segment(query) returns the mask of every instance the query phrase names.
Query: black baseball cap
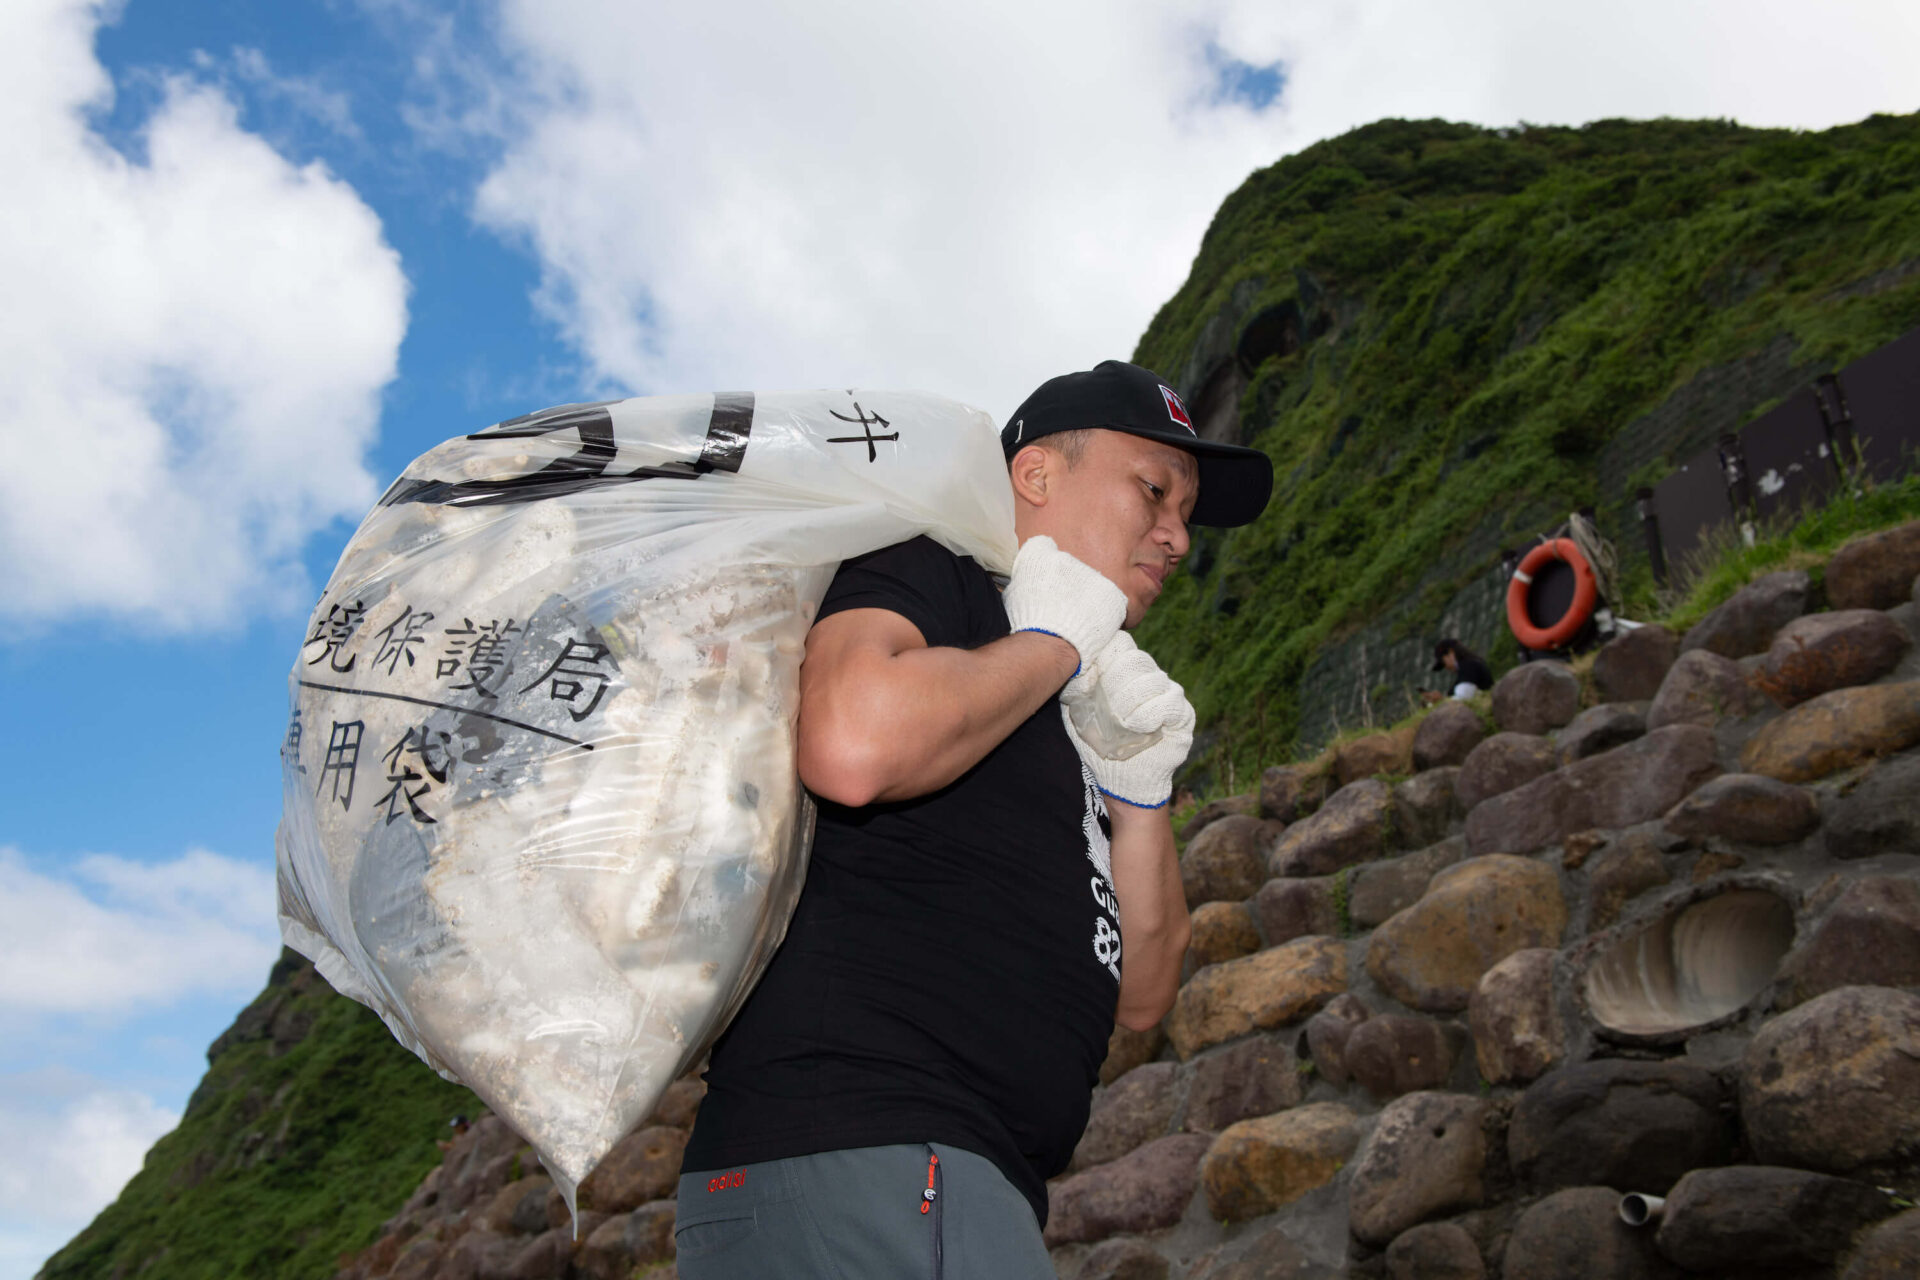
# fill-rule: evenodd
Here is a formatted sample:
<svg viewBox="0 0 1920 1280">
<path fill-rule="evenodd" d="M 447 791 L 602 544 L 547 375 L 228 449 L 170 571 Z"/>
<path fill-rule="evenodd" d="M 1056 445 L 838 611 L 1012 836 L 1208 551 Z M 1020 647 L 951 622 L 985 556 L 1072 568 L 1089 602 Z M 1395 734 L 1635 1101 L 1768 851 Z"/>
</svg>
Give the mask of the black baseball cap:
<svg viewBox="0 0 1920 1280">
<path fill-rule="evenodd" d="M 1155 440 L 1193 454 L 1198 465 L 1199 493 L 1189 524 L 1226 527 L 1248 524 L 1264 510 L 1272 489 L 1272 461 L 1260 450 L 1205 440 L 1198 436 L 1185 405 L 1175 390 L 1152 370 L 1110 359 L 1090 370 L 1061 375 L 1041 384 L 1013 414 L 1000 434 L 1005 455 L 1010 458 L 1021 448 L 1051 433 L 1090 428 L 1108 429 Z"/>
</svg>

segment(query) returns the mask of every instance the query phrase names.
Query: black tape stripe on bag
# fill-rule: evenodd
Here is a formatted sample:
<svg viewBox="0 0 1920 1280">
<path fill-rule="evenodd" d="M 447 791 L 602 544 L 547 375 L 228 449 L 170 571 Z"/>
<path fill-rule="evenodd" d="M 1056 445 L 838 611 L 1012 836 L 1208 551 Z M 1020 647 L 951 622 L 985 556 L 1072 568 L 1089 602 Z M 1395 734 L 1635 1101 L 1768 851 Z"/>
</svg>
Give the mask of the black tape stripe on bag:
<svg viewBox="0 0 1920 1280">
<path fill-rule="evenodd" d="M 524 475 L 495 480 L 443 481 L 398 479 L 378 504 L 386 507 L 411 502 L 465 506 L 518 504 L 606 486 L 658 478 L 690 479 L 714 471 L 737 473 L 743 462 L 755 408 L 753 392 L 717 393 L 699 459 L 691 464 L 678 463 L 660 467 L 641 467 L 630 473 L 605 474 L 618 452 L 607 402 L 562 406 L 503 422 L 467 437 L 472 440 L 537 437 L 568 429 L 577 430 L 582 446 L 575 452 Z"/>
</svg>

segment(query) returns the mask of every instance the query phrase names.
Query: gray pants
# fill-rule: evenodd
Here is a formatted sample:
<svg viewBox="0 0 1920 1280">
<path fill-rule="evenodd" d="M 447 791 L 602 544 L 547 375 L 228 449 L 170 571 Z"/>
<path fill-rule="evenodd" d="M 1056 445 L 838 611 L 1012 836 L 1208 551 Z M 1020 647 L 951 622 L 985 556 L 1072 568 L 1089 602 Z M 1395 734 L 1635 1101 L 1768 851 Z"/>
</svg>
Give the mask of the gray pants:
<svg viewBox="0 0 1920 1280">
<path fill-rule="evenodd" d="M 675 1229 L 678 1274 L 684 1280 L 1044 1280 L 1056 1277 L 1031 1206 L 990 1160 L 978 1155 L 942 1144 L 859 1148 L 681 1175 Z"/>
</svg>

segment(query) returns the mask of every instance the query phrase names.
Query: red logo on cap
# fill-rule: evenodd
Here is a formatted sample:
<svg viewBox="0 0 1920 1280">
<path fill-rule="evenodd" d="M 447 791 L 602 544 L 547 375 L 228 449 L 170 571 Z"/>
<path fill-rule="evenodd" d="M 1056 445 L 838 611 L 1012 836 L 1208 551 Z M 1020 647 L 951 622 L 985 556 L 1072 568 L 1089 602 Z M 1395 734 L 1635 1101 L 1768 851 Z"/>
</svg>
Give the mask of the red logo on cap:
<svg viewBox="0 0 1920 1280">
<path fill-rule="evenodd" d="M 1187 430 L 1192 434 L 1196 434 L 1189 416 L 1180 398 L 1174 390 L 1162 383 L 1161 390 L 1170 416 L 1173 421 Z"/>
</svg>

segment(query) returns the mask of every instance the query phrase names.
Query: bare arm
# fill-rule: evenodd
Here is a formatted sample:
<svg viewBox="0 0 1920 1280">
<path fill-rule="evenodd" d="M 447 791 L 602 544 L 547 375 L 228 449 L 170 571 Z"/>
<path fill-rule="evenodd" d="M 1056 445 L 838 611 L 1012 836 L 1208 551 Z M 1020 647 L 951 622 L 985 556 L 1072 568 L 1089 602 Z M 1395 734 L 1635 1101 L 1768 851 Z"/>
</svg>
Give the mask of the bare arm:
<svg viewBox="0 0 1920 1280">
<path fill-rule="evenodd" d="M 1168 807 L 1142 808 L 1109 797 L 1107 807 L 1112 828 L 1111 859 L 1123 941 L 1121 981 L 1115 1020 L 1130 1030 L 1143 1031 L 1155 1026 L 1171 1007 L 1178 990 L 1182 966 L 1191 930 Z"/>
<path fill-rule="evenodd" d="M 809 631 L 801 672 L 797 754 L 800 780 L 818 795 L 848 806 L 908 799 L 936 791 L 960 777 L 1059 691 L 1078 667 L 1078 654 L 1068 641 L 1038 632 L 1018 632 L 975 650 L 928 646 L 918 628 L 902 616 L 885 609 L 853 609 L 824 618 Z"/>
</svg>

